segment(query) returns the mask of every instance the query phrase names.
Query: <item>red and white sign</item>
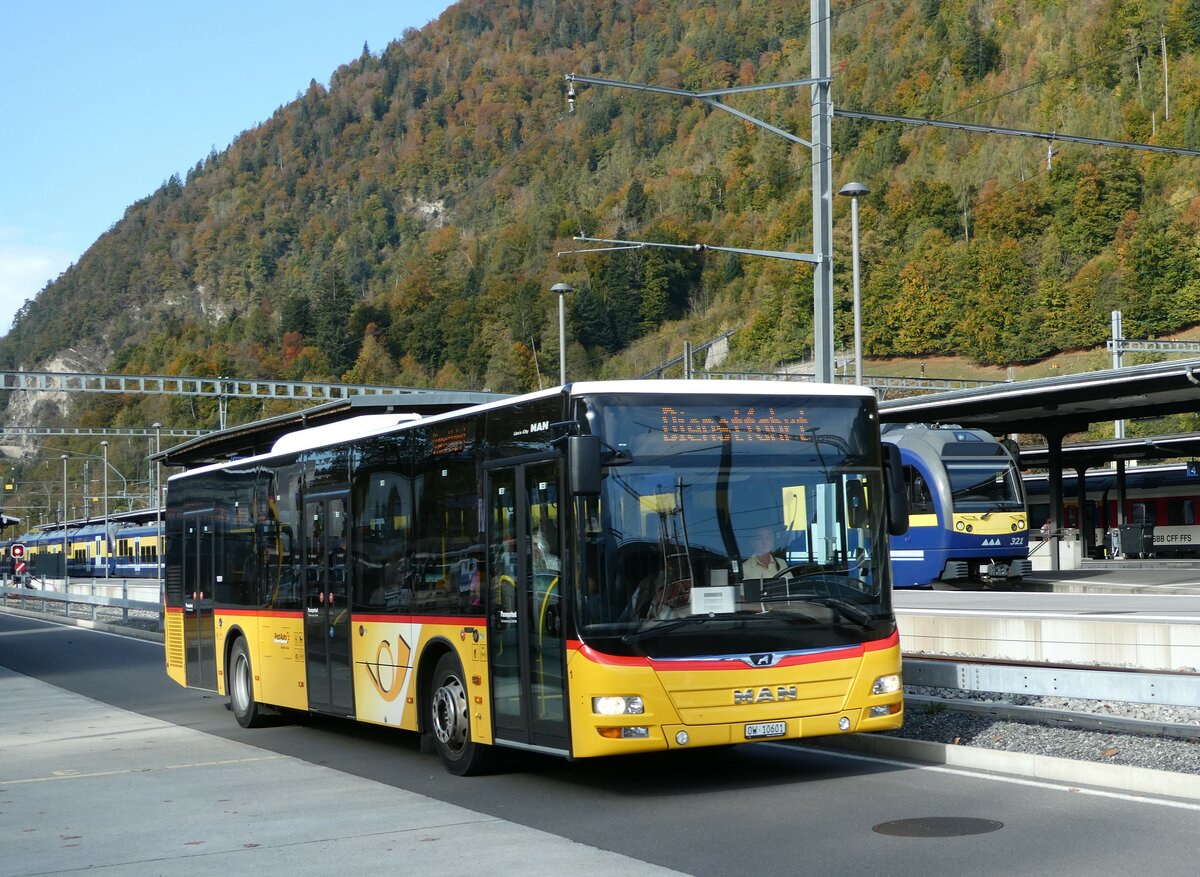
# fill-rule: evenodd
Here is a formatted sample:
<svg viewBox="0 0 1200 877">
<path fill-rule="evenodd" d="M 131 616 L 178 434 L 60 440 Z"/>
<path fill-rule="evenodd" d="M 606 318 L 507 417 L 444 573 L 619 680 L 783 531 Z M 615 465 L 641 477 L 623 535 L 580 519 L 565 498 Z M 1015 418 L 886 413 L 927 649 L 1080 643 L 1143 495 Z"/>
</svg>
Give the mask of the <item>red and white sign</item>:
<svg viewBox="0 0 1200 877">
<path fill-rule="evenodd" d="M 26 562 L 23 560 L 17 560 L 15 563 L 15 574 L 24 574 L 26 571 Z"/>
</svg>

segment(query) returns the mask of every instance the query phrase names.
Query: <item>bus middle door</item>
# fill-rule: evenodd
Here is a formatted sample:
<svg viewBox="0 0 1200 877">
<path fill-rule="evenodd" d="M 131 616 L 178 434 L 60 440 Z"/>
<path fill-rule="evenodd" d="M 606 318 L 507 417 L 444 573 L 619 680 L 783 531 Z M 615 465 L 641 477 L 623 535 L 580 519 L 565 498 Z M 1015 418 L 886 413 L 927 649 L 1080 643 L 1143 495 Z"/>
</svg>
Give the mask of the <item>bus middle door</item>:
<svg viewBox="0 0 1200 877">
<path fill-rule="evenodd" d="M 494 731 L 497 742 L 559 754 L 570 753 L 565 687 L 565 648 L 562 619 L 565 582 L 559 580 L 563 569 L 558 512 L 559 460 L 552 459 L 494 468 L 488 470 L 488 606 L 488 652 Z"/>
<path fill-rule="evenodd" d="M 343 494 L 310 499 L 306 502 L 303 534 L 305 611 L 304 632 L 306 663 L 306 684 L 310 709 L 339 716 L 354 717 L 352 672 L 351 629 L 347 556 L 348 532 L 347 495 Z"/>
</svg>

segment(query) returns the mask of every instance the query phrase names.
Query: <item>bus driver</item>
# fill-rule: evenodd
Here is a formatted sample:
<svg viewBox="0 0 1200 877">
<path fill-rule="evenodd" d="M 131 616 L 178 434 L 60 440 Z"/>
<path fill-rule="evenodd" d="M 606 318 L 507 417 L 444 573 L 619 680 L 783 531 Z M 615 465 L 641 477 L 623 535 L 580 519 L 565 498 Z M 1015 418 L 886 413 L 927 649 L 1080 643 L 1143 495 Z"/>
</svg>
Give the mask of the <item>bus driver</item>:
<svg viewBox="0 0 1200 877">
<path fill-rule="evenodd" d="M 774 530 L 770 527 L 764 526 L 756 530 L 752 537 L 751 544 L 753 551 L 751 555 L 743 564 L 743 580 L 768 579 L 777 577 L 786 570 L 786 563 L 773 553 L 775 538 Z"/>
</svg>

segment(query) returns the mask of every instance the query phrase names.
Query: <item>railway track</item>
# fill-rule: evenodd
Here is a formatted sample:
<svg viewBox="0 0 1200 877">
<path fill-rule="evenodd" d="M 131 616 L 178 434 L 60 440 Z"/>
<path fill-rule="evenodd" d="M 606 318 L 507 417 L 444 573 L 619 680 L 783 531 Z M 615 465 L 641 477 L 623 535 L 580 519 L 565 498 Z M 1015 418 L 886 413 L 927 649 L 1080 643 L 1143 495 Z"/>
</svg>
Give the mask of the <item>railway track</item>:
<svg viewBox="0 0 1200 877">
<path fill-rule="evenodd" d="M 1081 704 L 1078 708 L 1064 707 L 1055 708 L 1022 704 L 986 698 L 953 698 L 911 693 L 905 693 L 906 710 L 928 712 L 946 710 L 967 714 L 991 716 L 1005 721 L 1044 724 L 1085 730 L 1147 736 L 1161 736 L 1200 741 L 1200 725 L 1195 721 L 1175 722 L 1090 711 L 1086 705 Z"/>
<path fill-rule="evenodd" d="M 910 655 L 905 657 L 906 709 L 910 715 L 950 712 L 987 717 L 1006 722 L 1030 723 L 1071 729 L 1153 737 L 1168 737 L 1200 742 L 1200 674 L 1188 672 L 1151 672 L 1139 669 L 1099 667 Z"/>
</svg>

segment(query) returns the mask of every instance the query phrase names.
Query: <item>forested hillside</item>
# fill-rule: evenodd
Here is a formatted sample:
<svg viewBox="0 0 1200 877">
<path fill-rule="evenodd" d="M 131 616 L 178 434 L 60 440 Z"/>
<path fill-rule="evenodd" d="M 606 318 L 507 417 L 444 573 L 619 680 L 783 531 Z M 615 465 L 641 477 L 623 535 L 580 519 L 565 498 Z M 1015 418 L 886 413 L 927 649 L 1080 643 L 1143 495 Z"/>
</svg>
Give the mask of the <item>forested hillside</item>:
<svg viewBox="0 0 1200 877">
<path fill-rule="evenodd" d="M 807 78 L 809 4 L 792 0 L 462 0 L 432 24 L 339 67 L 327 88 L 314 81 L 264 123 L 138 202 L 75 265 L 23 309 L 0 347 L 4 367 L 38 368 L 69 346 L 113 372 L 285 377 L 520 392 L 558 374 L 554 282 L 568 281 L 572 376 L 631 376 L 696 342 L 731 329 L 734 367 L 765 368 L 811 355 L 812 270 L 796 263 L 659 249 L 559 258 L 576 234 L 799 251 L 811 250 L 810 152 L 696 102 L 600 87 L 579 87 L 576 113 L 567 113 L 565 73 L 699 89 Z M 868 356 L 958 354 L 980 363 L 1006 365 L 1104 343 L 1113 307 L 1123 309 L 1127 337 L 1151 337 L 1200 322 L 1200 159 L 1056 142 L 1051 161 L 1044 141 L 836 118 L 834 122 L 835 189 L 853 178 L 872 190 L 861 205 L 865 350 Z M 837 0 L 833 33 L 835 107 L 1200 148 L 1200 0 Z M 86 421 L 212 425 L 205 405 L 118 398 L 84 404 Z M 740 94 L 728 103 L 805 137 L 811 112 L 807 87 Z M 838 198 L 835 224 L 838 342 L 850 339 L 849 204 Z M 1167 116 L 1159 33 L 1165 37 L 1171 89 Z"/>
</svg>

